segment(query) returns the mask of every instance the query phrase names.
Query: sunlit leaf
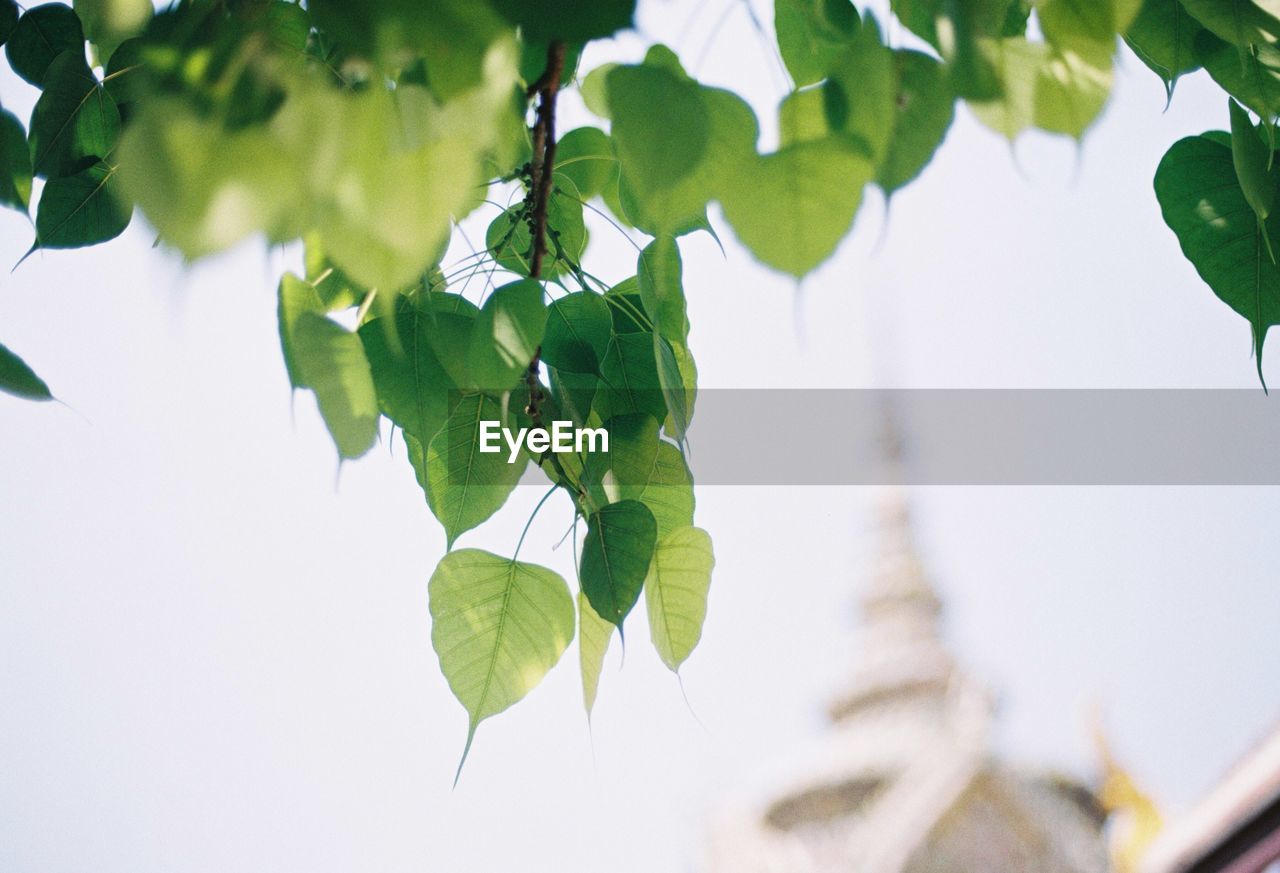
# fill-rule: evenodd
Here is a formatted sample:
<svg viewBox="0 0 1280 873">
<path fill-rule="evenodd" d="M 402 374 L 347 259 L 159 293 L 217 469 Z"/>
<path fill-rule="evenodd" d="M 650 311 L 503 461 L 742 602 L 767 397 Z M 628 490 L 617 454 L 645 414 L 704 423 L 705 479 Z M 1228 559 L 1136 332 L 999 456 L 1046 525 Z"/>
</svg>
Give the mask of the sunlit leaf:
<svg viewBox="0 0 1280 873">
<path fill-rule="evenodd" d="M 83 23 L 85 37 L 97 47 L 100 57 L 105 59 L 111 55 L 122 42 L 141 33 L 155 11 L 151 0 L 74 0 L 73 7 Z"/>
<path fill-rule="evenodd" d="M 658 236 L 643 249 L 638 258 L 637 273 L 639 292 L 646 312 L 661 336 L 683 344 L 687 339 L 689 328 L 682 279 L 683 266 L 678 244 L 672 236 Z"/>
<path fill-rule="evenodd" d="M 645 597 L 652 641 L 662 661 L 673 671 L 677 671 L 699 642 L 706 614 L 708 593 L 715 561 L 710 535 L 697 527 L 681 527 L 663 535 L 658 541 L 645 583 Z"/>
<path fill-rule="evenodd" d="M 461 397 L 442 428 L 431 440 L 427 448 L 424 463 L 429 508 L 444 527 L 450 549 L 460 535 L 484 522 L 502 507 L 528 464 L 527 454 L 519 453 L 515 462 L 508 462 L 509 454 L 504 442 L 498 452 L 481 452 L 481 422 L 506 422 L 501 406 L 491 398 L 477 393 Z"/>
<path fill-rule="evenodd" d="M 521 700 L 554 667 L 574 636 L 575 615 L 573 599 L 563 578 L 550 569 L 475 549 L 465 549 L 449 553 L 441 560 L 428 583 L 433 645 L 450 688 L 469 715 L 464 762 L 479 723 Z"/>
<path fill-rule="evenodd" d="M 1217 37 L 1241 48 L 1251 45 L 1273 44 L 1280 40 L 1280 0 L 1180 0 L 1187 11 Z"/>
<path fill-rule="evenodd" d="M 578 636 L 580 669 L 582 680 L 584 706 L 589 717 L 596 702 L 602 670 L 614 630 L 614 625 L 599 616 L 591 606 L 585 595 L 580 592 L 578 598 L 579 632 Z"/>
<path fill-rule="evenodd" d="M 408 307 L 391 317 L 373 319 L 362 325 L 358 331 L 368 357 L 382 412 L 400 428 L 423 443 L 428 443 L 442 429 L 450 410 L 450 392 L 456 390 L 437 357 L 430 339 L 432 324 L 429 314 Z"/>
<path fill-rule="evenodd" d="M 358 337 L 325 316 L 308 311 L 297 314 L 292 333 L 292 356 L 300 384 L 314 391 L 319 409 L 341 457 L 345 459 L 360 457 L 374 445 L 378 435 L 379 410 L 376 391 L 364 349 Z"/>
<path fill-rule="evenodd" d="M 547 308 L 543 301 L 544 292 L 541 284 L 535 280 L 525 279 L 498 288 L 488 296 L 474 324 L 468 354 L 468 363 L 471 376 L 484 390 L 510 390 L 527 370 L 542 341 L 547 321 Z"/>
<path fill-rule="evenodd" d="M 897 73 L 897 92 L 892 133 L 877 171 L 876 182 L 890 195 L 916 178 L 930 161 L 946 135 L 954 118 L 955 100 L 943 67 L 935 60 L 919 52 L 900 50 L 893 55 Z"/>
<path fill-rule="evenodd" d="M 600 194 L 608 183 L 617 177 L 617 162 L 610 139 L 605 133 L 594 127 L 580 127 L 566 133 L 558 142 L 556 152 L 556 173 L 572 180 L 582 199 L 589 199 Z"/>
<path fill-rule="evenodd" d="M 32 173 L 29 149 L 24 128 L 19 120 L 9 112 L 0 109 L 0 204 L 25 212 L 29 206 L 32 189 Z"/>
<path fill-rule="evenodd" d="M 847 0 L 774 0 L 774 23 L 780 55 L 797 87 L 813 84 L 825 78 L 842 52 L 858 31 L 859 16 L 855 7 Z"/>
</svg>

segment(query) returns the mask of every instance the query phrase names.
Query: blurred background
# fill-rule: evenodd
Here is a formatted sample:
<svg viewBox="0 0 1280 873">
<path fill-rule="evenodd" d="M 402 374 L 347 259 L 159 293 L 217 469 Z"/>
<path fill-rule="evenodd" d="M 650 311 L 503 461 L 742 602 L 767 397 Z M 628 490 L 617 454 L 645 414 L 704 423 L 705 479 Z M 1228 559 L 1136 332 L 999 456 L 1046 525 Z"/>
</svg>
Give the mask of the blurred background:
<svg viewBox="0 0 1280 873">
<path fill-rule="evenodd" d="M 96 250 L 38 253 L 0 280 L 0 331 L 67 405 L 35 405 L 0 395 L 0 871 L 56 871 L 679 871 L 704 869 L 709 825 L 723 805 L 768 789 L 828 730 L 824 708 L 856 668 L 857 610 L 875 552 L 872 489 L 699 487 L 697 522 L 714 536 L 717 561 L 704 640 L 677 682 L 648 647 L 637 611 L 625 659 L 614 645 L 591 724 L 582 713 L 575 648 L 526 701 L 482 726 L 458 788 L 450 788 L 467 726 L 431 651 L 425 583 L 445 545 L 396 442 L 340 469 L 310 395 L 291 398 L 276 331 L 274 284 L 301 254 L 252 243 L 193 267 L 152 246 L 153 234 L 137 219 L 121 240 Z M 923 387 L 1256 388 L 1248 327 L 1202 284 L 1162 221 L 1150 182 L 1161 155 L 1180 136 L 1228 126 L 1227 108 L 1199 73 L 1182 80 L 1167 112 L 1162 83 L 1126 52 L 1108 111 L 1082 145 L 1033 133 L 1011 147 L 961 109 L 945 145 L 921 178 L 886 204 L 869 194 L 853 235 L 827 265 L 799 286 L 756 265 L 717 218 L 725 253 L 704 233 L 681 240 L 701 388 Z M 915 543 L 946 611 L 941 635 L 971 676 L 998 696 L 992 746 L 1006 760 L 1089 780 L 1098 775 L 1095 712 L 1117 759 L 1171 816 L 1191 806 L 1280 716 L 1280 490 L 1273 488 L 932 488 L 911 491 Z M 783 86 L 773 53 L 751 20 L 772 17 L 767 1 L 641 2 L 638 31 L 589 53 L 583 66 L 639 58 L 650 40 L 669 42 L 703 82 L 731 85 L 752 100 L 769 143 Z M 569 504 L 554 502 L 537 518 L 521 556 L 567 571 Z M 502 514 L 461 543 L 508 554 L 541 490 L 520 487 Z M 633 271 L 634 249 L 607 226 L 594 228 L 590 258 L 618 278 Z M 0 264 L 17 263 L 33 237 L 25 218 L 0 214 Z M 4 71 L 0 92 L 5 107 L 25 117 L 36 93 Z M 573 95 L 566 97 L 562 129 L 589 119 Z M 1278 353 L 1264 369 L 1280 385 Z"/>
</svg>

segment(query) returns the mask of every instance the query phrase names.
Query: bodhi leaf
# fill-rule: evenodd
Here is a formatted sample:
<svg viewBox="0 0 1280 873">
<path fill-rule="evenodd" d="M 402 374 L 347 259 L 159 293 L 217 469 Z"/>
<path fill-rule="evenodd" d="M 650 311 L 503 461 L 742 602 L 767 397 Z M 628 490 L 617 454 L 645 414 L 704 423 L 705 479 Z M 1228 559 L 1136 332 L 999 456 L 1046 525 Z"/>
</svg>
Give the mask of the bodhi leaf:
<svg viewBox="0 0 1280 873">
<path fill-rule="evenodd" d="M 18 356 L 2 344 L 0 344 L 0 391 L 22 398 L 39 401 L 53 400 L 53 396 L 45 382 Z"/>
<path fill-rule="evenodd" d="M 779 51 L 786 67 L 797 87 L 813 84 L 825 78 L 848 43 L 858 31 L 859 17 L 856 8 L 847 0 L 774 0 L 774 24 Z"/>
<path fill-rule="evenodd" d="M 579 591 L 578 600 L 579 630 L 578 638 L 580 669 L 582 678 L 584 706 L 589 719 L 596 702 L 600 679 L 604 663 L 614 630 L 614 625 L 599 616 L 591 606 L 585 595 Z"/>
<path fill-rule="evenodd" d="M 395 424 L 422 443 L 428 443 L 442 428 L 449 415 L 449 395 L 453 387 L 430 342 L 430 315 L 408 307 L 394 316 L 373 319 L 360 326 L 358 331 L 369 360 L 381 410 Z"/>
<path fill-rule="evenodd" d="M 919 175 L 928 164 L 948 132 L 954 117 L 955 103 L 944 68 L 931 57 L 915 51 L 897 50 L 893 56 L 897 71 L 897 94 L 892 135 L 877 171 L 876 181 L 888 195 L 903 187 Z"/>
<path fill-rule="evenodd" d="M 624 500 L 637 500 L 646 505 L 654 516 L 659 538 L 677 528 L 692 524 L 695 505 L 692 477 L 683 455 L 677 447 L 659 437 L 658 423 L 650 416 L 641 413 L 615 417 L 605 424 L 610 436 L 610 452 L 589 454 L 583 469 L 583 483 L 597 503 L 614 503 Z"/>
<path fill-rule="evenodd" d="M 665 418 L 667 411 L 658 374 L 652 334 L 647 331 L 615 335 L 610 342 L 600 369 L 600 380 L 604 389 L 597 392 L 596 406 L 601 418 L 606 420 L 616 415 L 639 412 L 649 414 L 659 421 Z"/>
<path fill-rule="evenodd" d="M 1280 114 L 1280 47 L 1268 43 L 1239 48 L 1217 38 L 1209 31 L 1201 31 L 1196 38 L 1196 54 L 1214 81 L 1241 103 L 1266 120 Z"/>
<path fill-rule="evenodd" d="M 668 433 L 679 442 L 683 443 L 691 418 L 696 385 L 686 379 L 687 368 L 681 366 L 682 360 L 687 359 L 691 362 L 691 357 L 686 347 L 678 341 L 670 342 L 656 332 L 653 337 L 655 359 L 659 385 L 667 412 L 665 423 Z"/>
<path fill-rule="evenodd" d="M 760 262 L 800 278 L 827 259 L 847 232 L 860 205 L 865 184 L 873 177 L 873 166 L 866 156 L 855 148 L 833 139 L 794 144 L 757 159 L 752 183 L 721 198 L 725 216 L 741 240 Z"/>
<path fill-rule="evenodd" d="M 142 32 L 155 11 L 151 0 L 74 0 L 73 7 L 82 22 L 86 38 L 96 46 L 100 58 L 107 59 L 123 41 Z"/>
<path fill-rule="evenodd" d="M 630 29 L 637 0 L 564 0 L 550 4 L 540 0 L 492 0 L 493 7 L 511 22 L 519 25 L 525 38 L 537 41 L 562 40 L 568 42 L 581 42 L 608 37 L 620 30 Z"/>
<path fill-rule="evenodd" d="M 48 68 L 44 91 L 35 106 L 30 123 L 30 145 L 34 174 L 45 177 L 70 176 L 97 159 L 106 159 L 116 142 L 120 127 L 120 116 L 114 101 L 87 67 L 82 50 L 65 52 L 57 57 Z"/>
<path fill-rule="evenodd" d="M 118 236 L 128 225 L 132 215 L 132 207 L 121 191 L 115 168 L 99 162 L 71 176 L 50 179 L 45 186 L 39 201 L 36 221 L 37 247 L 45 249 L 76 248 L 104 242 Z"/>
<path fill-rule="evenodd" d="M 700 639 L 706 614 L 708 593 L 715 560 L 710 536 L 703 529 L 687 526 L 672 531 L 659 538 L 645 584 L 645 597 L 652 641 L 663 663 L 675 673 L 690 655 Z"/>
<path fill-rule="evenodd" d="M 1062 53 L 1045 44 L 1029 42 L 1022 38 L 984 41 L 982 48 L 1002 84 L 1002 92 L 997 98 L 983 102 L 970 101 L 970 105 L 979 120 L 1011 141 L 1031 126 L 1080 139 L 1097 118 L 1109 97 L 1112 75 L 1111 49 L 1081 47 L 1074 51 Z"/>
<path fill-rule="evenodd" d="M 491 293 L 481 309 L 473 327 L 468 355 L 468 362 L 471 378 L 484 390 L 504 391 L 512 388 L 528 368 L 543 340 L 547 319 L 547 307 L 543 303 L 543 287 L 537 280 L 525 279 L 500 287 Z"/>
<path fill-rule="evenodd" d="M 551 366 L 563 371 L 575 373 L 597 373 L 608 348 L 612 330 L 612 319 L 608 305 L 602 296 L 592 292 L 584 291 L 569 294 L 553 302 L 547 310 L 546 329 L 542 342 L 542 358 Z"/>
<path fill-rule="evenodd" d="M 637 500 L 625 500 L 599 508 L 588 517 L 588 528 L 582 554 L 580 573 L 582 588 L 591 606 L 600 617 L 617 626 L 622 637 L 624 620 L 638 599 L 653 555 L 656 539 L 656 523 L 650 510 Z"/>
<path fill-rule="evenodd" d="M 855 145 L 866 149 L 875 164 L 881 160 L 888 145 L 895 119 L 895 99 L 898 93 L 897 72 L 892 52 L 883 44 L 878 24 L 872 16 L 868 15 L 853 42 L 839 60 L 823 88 L 824 103 L 828 122 L 831 129 L 849 138 Z"/>
<path fill-rule="evenodd" d="M 648 64 L 615 67 L 607 73 L 606 89 L 615 146 L 623 174 L 642 199 L 652 192 L 670 188 L 687 175 L 699 164 L 705 154 L 710 136 L 710 120 L 697 83 L 665 68 Z M 672 136 L 672 131 L 679 131 L 680 136 Z"/>
<path fill-rule="evenodd" d="M 1174 144 L 1162 159 L 1155 176 L 1155 190 L 1166 223 L 1177 236 L 1184 253 L 1216 295 L 1251 324 L 1259 376 L 1261 380 L 1262 353 L 1268 328 L 1280 322 L 1280 270 L 1267 254 L 1268 243 L 1274 244 L 1280 238 L 1274 214 L 1267 222 L 1259 222 L 1238 183 L 1230 144 L 1205 135 L 1185 138 Z"/>
<path fill-rule="evenodd" d="M 1231 137 L 1233 161 L 1238 181 L 1245 198 L 1257 216 L 1259 221 L 1265 221 L 1270 213 L 1275 199 L 1276 181 L 1270 172 L 1272 152 L 1263 140 L 1248 114 L 1238 103 L 1229 98 L 1229 112 L 1231 120 Z M 1267 240 L 1264 232 L 1263 241 Z"/>
<path fill-rule="evenodd" d="M 831 132 L 826 113 L 824 90 L 821 86 L 790 92 L 779 105 L 778 115 L 779 131 L 779 147 L 785 147 L 795 143 L 826 138 Z"/>
<path fill-rule="evenodd" d="M 685 343 L 689 329 L 682 279 L 682 260 L 677 242 L 672 236 L 658 236 L 641 251 L 637 265 L 637 277 L 640 295 L 646 312 L 660 335 L 674 342 Z"/>
<path fill-rule="evenodd" d="M 464 549 L 446 555 L 438 564 L 428 584 L 432 643 L 451 691 L 468 712 L 468 733 L 459 774 L 480 723 L 522 699 L 554 667 L 574 636 L 574 602 L 564 579 L 546 567 L 508 559 L 478 549 Z"/>
<path fill-rule="evenodd" d="M 359 338 L 327 317 L 311 311 L 303 311 L 297 315 L 292 331 L 292 358 L 300 383 L 315 393 L 318 407 L 337 448 L 341 459 L 359 458 L 372 447 L 378 436 L 379 409 L 370 367 Z"/>
<path fill-rule="evenodd" d="M 0 204 L 25 212 L 28 208 L 32 189 L 32 175 L 29 149 L 24 129 L 20 121 L 9 112 L 0 109 Z"/>
<path fill-rule="evenodd" d="M 14 31 L 19 18 L 19 8 L 14 0 L 0 0 L 0 45 L 6 43 Z"/>
<path fill-rule="evenodd" d="M 294 350 L 294 334 L 299 316 L 304 312 L 323 313 L 324 308 L 315 287 L 311 283 L 287 272 L 282 277 L 278 287 L 277 320 L 282 352 L 291 386 L 295 389 L 306 387 Z"/>
<path fill-rule="evenodd" d="M 80 19 L 70 7 L 61 3 L 47 3 L 29 9 L 22 15 L 5 45 L 6 54 L 13 71 L 28 82 L 43 88 L 46 73 L 56 57 L 65 51 L 78 51 L 83 56 L 85 39 Z"/>
<path fill-rule="evenodd" d="M 1063 52 L 1068 52 L 1090 44 L 1109 50 L 1113 49 L 1117 34 L 1124 34 L 1142 7 L 1142 0 L 1091 0 L 1084 2 L 1077 0 L 1045 0 L 1037 8 L 1037 14 L 1046 40 Z"/>
<path fill-rule="evenodd" d="M 1252 45 L 1273 44 L 1280 40 L 1280 0 L 1181 0 L 1185 9 L 1206 28 L 1219 38 L 1235 46 L 1243 48 Z"/>
<path fill-rule="evenodd" d="M 570 131 L 560 138 L 556 147 L 556 173 L 571 180 L 584 200 L 599 195 L 610 181 L 617 177 L 617 162 L 609 136 L 596 127 L 581 127 Z"/>
<path fill-rule="evenodd" d="M 1125 33 L 1125 40 L 1140 60 L 1165 82 L 1167 93 L 1171 97 L 1178 78 L 1200 67 L 1195 48 L 1197 34 L 1203 30 L 1202 25 L 1188 13 L 1180 0 L 1144 0 L 1141 10 Z"/>
<path fill-rule="evenodd" d="M 427 448 L 424 463 L 429 507 L 445 529 L 449 549 L 461 534 L 483 523 L 505 503 L 527 465 L 527 455 L 521 451 L 514 463 L 509 463 L 505 445 L 498 452 L 480 452 L 481 421 L 504 422 L 502 407 L 494 400 L 480 393 L 463 396 L 450 414 L 444 426 L 431 440 Z"/>
</svg>

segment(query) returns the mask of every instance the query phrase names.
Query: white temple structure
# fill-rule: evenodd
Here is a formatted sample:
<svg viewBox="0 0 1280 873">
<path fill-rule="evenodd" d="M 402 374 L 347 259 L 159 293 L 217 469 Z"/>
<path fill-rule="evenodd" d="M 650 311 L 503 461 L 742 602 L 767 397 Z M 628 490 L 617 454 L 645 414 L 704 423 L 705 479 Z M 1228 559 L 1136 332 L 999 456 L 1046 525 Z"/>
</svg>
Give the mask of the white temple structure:
<svg viewBox="0 0 1280 873">
<path fill-rule="evenodd" d="M 860 644 L 852 676 L 828 707 L 832 726 L 806 766 L 773 795 L 727 807 L 712 824 L 706 868 L 713 873 L 1103 873 L 1111 869 L 1102 829 L 1104 817 L 1091 791 L 1062 777 L 1022 772 L 997 761 L 990 748 L 994 711 L 992 695 L 959 668 L 939 634 L 941 603 L 914 548 L 908 504 L 903 489 L 886 488 L 879 505 L 879 545 L 870 579 L 862 595 Z"/>
</svg>

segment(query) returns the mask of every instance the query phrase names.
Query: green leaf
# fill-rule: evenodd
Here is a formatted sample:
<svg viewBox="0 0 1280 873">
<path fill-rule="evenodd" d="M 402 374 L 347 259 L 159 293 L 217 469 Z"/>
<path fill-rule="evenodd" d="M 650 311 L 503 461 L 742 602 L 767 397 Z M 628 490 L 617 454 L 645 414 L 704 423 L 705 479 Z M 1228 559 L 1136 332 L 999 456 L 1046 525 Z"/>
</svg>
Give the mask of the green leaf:
<svg viewBox="0 0 1280 873">
<path fill-rule="evenodd" d="M 630 414 L 611 418 L 605 425 L 610 435 L 610 452 L 589 454 L 583 467 L 582 481 L 596 504 L 613 504 L 627 499 L 642 502 L 654 515 L 659 538 L 672 530 L 692 524 L 695 506 L 692 477 L 683 455 L 677 447 L 659 437 L 658 422 L 646 414 Z"/>
<path fill-rule="evenodd" d="M 1206 28 L 1221 39 L 1241 48 L 1252 45 L 1273 44 L 1280 40 L 1280 0 L 1180 0 L 1186 10 Z"/>
<path fill-rule="evenodd" d="M 1196 37 L 1204 28 L 1186 10 L 1180 0 L 1144 0 L 1141 10 L 1125 33 L 1125 40 L 1140 60 L 1165 82 L 1167 93 L 1171 96 L 1177 80 L 1183 75 L 1201 67 L 1195 51 Z"/>
<path fill-rule="evenodd" d="M 308 13 L 302 6 L 289 0 L 273 0 L 265 9 L 263 16 L 266 34 L 276 46 L 301 53 L 306 49 L 310 37 L 311 23 Z M 112 0 L 117 3 L 126 2 L 137 2 L 137 0 Z"/>
<path fill-rule="evenodd" d="M 1263 140 L 1248 114 L 1237 102 L 1229 98 L 1229 111 L 1231 122 L 1233 164 L 1244 196 L 1260 221 L 1265 221 L 1270 213 L 1275 200 L 1277 182 L 1270 172 L 1272 151 Z"/>
<path fill-rule="evenodd" d="M 979 120 L 1012 141 L 1022 132 L 1032 127 L 1080 139 L 1100 114 L 1108 99 L 1112 80 L 1111 50 L 1083 47 L 1064 54 L 1045 44 L 1015 38 L 984 41 L 980 47 L 1002 84 L 1000 96 L 989 101 L 970 101 L 971 108 Z"/>
<path fill-rule="evenodd" d="M 602 670 L 614 630 L 614 625 L 599 616 L 591 606 L 585 595 L 580 592 L 578 598 L 579 632 L 578 636 L 580 669 L 582 678 L 584 706 L 589 718 L 596 702 Z"/>
<path fill-rule="evenodd" d="M 542 358 L 551 366 L 566 372 L 596 374 L 609 346 L 612 329 L 612 320 L 609 307 L 601 295 L 585 291 L 569 294 L 553 302 L 547 311 L 546 330 L 542 342 Z"/>
<path fill-rule="evenodd" d="M 677 671 L 699 642 L 706 614 L 708 594 L 715 560 L 710 536 L 702 529 L 689 526 L 674 530 L 659 538 L 644 588 L 652 641 L 661 659 L 673 672 Z"/>
<path fill-rule="evenodd" d="M 1271 119 L 1280 113 L 1280 46 L 1265 44 L 1238 48 L 1217 38 L 1209 31 L 1202 31 L 1196 38 L 1196 55 L 1214 81 L 1241 103 L 1265 119 Z"/>
<path fill-rule="evenodd" d="M 19 120 L 9 112 L 0 109 L 0 204 L 25 212 L 28 208 L 32 189 L 32 174 L 29 149 L 24 128 Z"/>
<path fill-rule="evenodd" d="M 30 145 L 34 174 L 45 177 L 70 176 L 99 159 L 106 159 L 115 145 L 120 129 L 120 117 L 115 102 L 89 70 L 81 50 L 61 54 L 51 63 L 46 74 L 44 91 L 35 106 L 30 123 Z"/>
<path fill-rule="evenodd" d="M 653 192 L 670 188 L 690 173 L 701 161 L 708 145 L 711 124 L 697 84 L 666 69 L 647 65 L 617 66 L 608 73 L 606 84 L 615 147 L 623 173 L 642 198 Z"/>
<path fill-rule="evenodd" d="M 284 273 L 278 286 L 277 317 L 282 353 L 291 387 L 295 389 L 307 387 L 295 351 L 295 332 L 299 316 L 305 312 L 321 314 L 325 311 L 320 298 L 313 284 L 290 273 Z"/>
<path fill-rule="evenodd" d="M 616 334 L 611 340 L 600 369 L 600 380 L 604 387 L 596 396 L 596 406 L 601 418 L 606 420 L 617 415 L 639 412 L 648 414 L 660 422 L 667 414 L 666 404 L 662 395 L 653 343 L 653 335 L 648 332 Z"/>
<path fill-rule="evenodd" d="M 1166 223 L 1177 236 L 1184 253 L 1216 295 L 1251 324 L 1258 371 L 1261 380 L 1262 352 L 1268 328 L 1280 323 L 1280 270 L 1267 254 L 1268 245 L 1280 240 L 1280 231 L 1274 215 L 1266 222 L 1259 222 L 1238 183 L 1231 146 L 1208 135 L 1185 138 L 1174 144 L 1162 159 L 1155 176 L 1155 191 Z"/>
<path fill-rule="evenodd" d="M 621 637 L 624 620 L 638 599 L 647 574 L 656 543 L 656 523 L 650 510 L 639 501 L 625 500 L 601 508 L 590 515 L 580 566 L 582 589 L 595 612 L 602 618 L 617 626 Z"/>
<path fill-rule="evenodd" d="M 844 49 L 858 31 L 859 17 L 856 8 L 846 0 L 774 0 L 774 23 L 780 55 L 797 87 L 813 84 L 825 78 Z"/>
<path fill-rule="evenodd" d="M 445 424 L 450 410 L 450 392 L 455 389 L 438 358 L 431 342 L 431 320 L 429 314 L 409 307 L 390 317 L 373 319 L 360 326 L 358 331 L 368 357 L 381 411 L 395 424 L 422 443 L 429 443 Z"/>
<path fill-rule="evenodd" d="M 0 45 L 6 43 L 12 34 L 17 24 L 19 17 L 19 8 L 14 0 L 0 0 Z"/>
<path fill-rule="evenodd" d="M 1047 41 L 1064 53 L 1092 44 L 1108 51 L 1113 49 L 1117 34 L 1123 34 L 1134 20 L 1142 5 L 1143 0 L 1091 0 L 1084 2 L 1077 0 L 1044 0 L 1037 8 L 1038 18 Z"/>
<path fill-rule="evenodd" d="M 53 396 L 45 382 L 18 356 L 2 344 L 0 344 L 0 391 L 22 398 L 39 401 L 53 400 Z"/>
<path fill-rule="evenodd" d="M 779 144 L 780 148 L 797 143 L 827 138 L 832 133 L 827 117 L 826 101 L 823 88 L 818 87 L 795 91 L 787 95 L 780 104 L 778 113 L 779 129 Z"/>
<path fill-rule="evenodd" d="M 464 763 L 479 723 L 520 701 L 554 667 L 574 636 L 574 602 L 564 579 L 546 567 L 508 559 L 475 548 L 450 553 L 441 560 L 428 583 L 432 643 L 453 694 L 466 709 L 469 720 Z"/>
<path fill-rule="evenodd" d="M 828 258 L 849 230 L 862 199 L 863 187 L 873 176 L 873 165 L 861 151 L 839 141 L 823 140 L 792 145 L 757 159 L 751 184 L 722 197 L 723 212 L 740 239 L 762 263 L 797 277 L 804 276 Z"/>
<path fill-rule="evenodd" d="M 696 386 L 686 381 L 686 368 L 682 366 L 682 360 L 687 359 L 691 365 L 692 359 L 683 343 L 669 341 L 659 334 L 653 334 L 654 350 L 658 380 L 667 413 L 665 426 L 672 437 L 683 444 L 691 419 Z"/>
<path fill-rule="evenodd" d="M 522 451 L 514 463 L 508 463 L 508 452 L 504 444 L 500 452 L 480 452 L 481 421 L 507 422 L 499 403 L 484 395 L 470 394 L 461 398 L 442 428 L 431 440 L 427 448 L 424 465 L 429 508 L 445 528 L 449 549 L 461 534 L 483 523 L 503 506 L 527 465 L 528 457 Z"/>
<path fill-rule="evenodd" d="M 581 127 L 570 131 L 558 140 L 556 151 L 556 173 L 572 181 L 582 199 L 587 200 L 599 195 L 617 175 L 617 159 L 614 154 L 612 144 L 607 134 L 595 127 Z"/>
<path fill-rule="evenodd" d="M 82 23 L 86 38 L 97 47 L 99 56 L 104 59 L 109 58 L 122 42 L 141 33 L 153 16 L 154 10 L 151 0 L 74 0 L 73 6 Z M 292 4 L 285 4 L 296 9 Z"/>
<path fill-rule="evenodd" d="M 689 328 L 682 279 L 682 261 L 678 245 L 672 236 L 658 236 L 638 256 L 637 275 L 640 295 L 646 312 L 661 336 L 683 343 L 687 340 Z"/>
<path fill-rule="evenodd" d="M 954 118 L 955 102 L 944 67 L 932 58 L 916 51 L 898 50 L 893 55 L 897 71 L 897 96 L 894 102 L 896 118 L 893 124 L 892 134 L 877 171 L 876 181 L 888 195 L 903 187 L 917 177 L 928 164 L 945 137 Z"/>
<path fill-rule="evenodd" d="M 71 8 L 61 3 L 47 3 L 29 9 L 22 15 L 5 45 L 6 54 L 13 71 L 28 82 L 42 88 L 47 70 L 57 56 L 66 51 L 79 51 L 83 57 L 85 39 L 80 20 Z"/>
<path fill-rule="evenodd" d="M 620 30 L 631 29 L 637 0 L 564 0 L 549 4 L 541 0 L 492 0 L 493 7 L 511 22 L 520 25 L 524 37 L 537 41 L 561 40 L 568 42 L 581 42 L 608 37 Z"/>
<path fill-rule="evenodd" d="M 525 279 L 500 287 L 490 294 L 482 307 L 473 327 L 468 356 L 470 376 L 483 390 L 504 391 L 513 387 L 527 370 L 543 339 L 547 321 L 547 308 L 543 301 L 543 287 L 537 280 Z"/>
<path fill-rule="evenodd" d="M 121 190 L 115 169 L 101 161 L 74 175 L 51 179 L 46 183 L 38 204 L 36 223 L 37 246 L 44 249 L 75 248 L 104 242 L 118 236 L 128 225 L 132 215 L 132 207 Z"/>
<path fill-rule="evenodd" d="M 895 115 L 895 101 L 898 91 L 897 74 L 893 54 L 882 42 L 879 28 L 873 16 L 867 15 L 856 39 L 841 57 L 823 89 L 828 122 L 831 129 L 849 138 L 854 144 L 865 148 L 874 163 L 878 163 L 884 155 L 892 133 Z"/>
<path fill-rule="evenodd" d="M 379 411 L 376 391 L 364 349 L 358 337 L 323 315 L 308 310 L 298 313 L 292 329 L 292 357 L 300 383 L 315 393 L 319 409 L 342 459 L 361 457 L 374 445 L 378 435 Z"/>
</svg>

